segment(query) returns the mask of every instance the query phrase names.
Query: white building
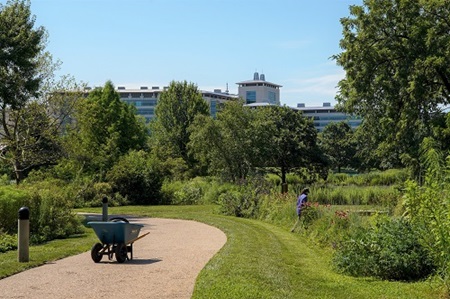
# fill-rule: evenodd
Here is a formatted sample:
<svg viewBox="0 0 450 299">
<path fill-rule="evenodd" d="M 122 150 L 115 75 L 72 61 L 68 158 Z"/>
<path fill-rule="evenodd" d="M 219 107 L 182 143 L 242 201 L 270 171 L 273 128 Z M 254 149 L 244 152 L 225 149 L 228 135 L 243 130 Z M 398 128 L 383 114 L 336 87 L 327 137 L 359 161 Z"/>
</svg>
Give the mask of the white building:
<svg viewBox="0 0 450 299">
<path fill-rule="evenodd" d="M 304 103 L 300 103 L 297 105 L 297 109 L 303 111 L 303 114 L 307 117 L 312 117 L 314 124 L 318 131 L 322 131 L 325 127 L 327 125 L 332 122 L 347 122 L 352 129 L 354 129 L 360 125 L 363 120 L 359 117 L 351 115 L 341 112 L 337 111 L 334 106 L 329 103 L 323 103 L 323 106 L 306 107 Z"/>
<path fill-rule="evenodd" d="M 149 89 L 147 86 L 143 86 L 138 89 L 127 89 L 120 85 L 117 89 L 121 99 L 125 102 L 136 107 L 138 114 L 144 116 L 147 122 L 154 118 L 156 105 L 161 93 L 169 88 L 167 87 L 160 88 L 159 86 L 153 86 Z M 229 94 L 228 91 L 223 92 L 219 89 L 215 89 L 213 92 L 201 90 L 202 97 L 208 104 L 210 108 L 210 112 L 211 116 L 215 117 L 217 112 L 217 106 L 221 103 L 231 100 L 238 99 L 237 95 Z"/>
<path fill-rule="evenodd" d="M 268 103 L 274 105 L 280 105 L 280 89 L 282 86 L 277 84 L 266 81 L 264 73 L 260 75 L 255 71 L 253 80 L 238 82 L 238 96 L 244 100 L 246 104 L 261 103 Z"/>
</svg>

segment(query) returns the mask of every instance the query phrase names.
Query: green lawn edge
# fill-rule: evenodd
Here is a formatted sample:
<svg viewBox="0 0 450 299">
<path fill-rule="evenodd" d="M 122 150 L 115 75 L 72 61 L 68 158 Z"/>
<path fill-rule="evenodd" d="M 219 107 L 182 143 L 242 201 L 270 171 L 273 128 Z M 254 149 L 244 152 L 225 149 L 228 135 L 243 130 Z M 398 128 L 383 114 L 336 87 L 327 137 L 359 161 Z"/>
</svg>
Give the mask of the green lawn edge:
<svg viewBox="0 0 450 299">
<path fill-rule="evenodd" d="M 338 274 L 332 270 L 330 264 L 331 252 L 306 241 L 301 235 L 292 233 L 283 228 L 260 221 L 219 215 L 216 206 L 129 206 L 108 208 L 110 215 L 132 215 L 150 217 L 195 220 L 218 228 L 226 234 L 227 242 L 219 252 L 204 267 L 197 278 L 192 298 L 369 298 L 439 298 L 441 294 L 439 283 L 434 280 L 410 283 L 382 281 L 374 279 L 356 278 Z M 17 251 L 0 254 L 0 278 L 58 259 L 83 252 L 88 251 L 97 240 L 91 229 L 86 229 L 85 235 L 63 240 L 56 240 L 43 245 L 30 247 L 30 263 L 17 263 Z M 100 208 L 78 210 L 75 212 L 101 212 Z"/>
</svg>

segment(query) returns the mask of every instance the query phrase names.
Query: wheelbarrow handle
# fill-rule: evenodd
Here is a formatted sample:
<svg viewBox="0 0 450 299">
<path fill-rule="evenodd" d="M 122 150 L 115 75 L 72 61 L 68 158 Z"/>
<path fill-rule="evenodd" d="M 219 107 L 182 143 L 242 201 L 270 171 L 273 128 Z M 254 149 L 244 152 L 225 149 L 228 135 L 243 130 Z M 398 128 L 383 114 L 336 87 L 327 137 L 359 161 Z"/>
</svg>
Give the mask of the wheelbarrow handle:
<svg viewBox="0 0 450 299">
<path fill-rule="evenodd" d="M 132 240 L 127 242 L 127 246 L 129 244 L 131 244 L 140 239 L 148 235 L 150 232 L 148 232 Z"/>
</svg>

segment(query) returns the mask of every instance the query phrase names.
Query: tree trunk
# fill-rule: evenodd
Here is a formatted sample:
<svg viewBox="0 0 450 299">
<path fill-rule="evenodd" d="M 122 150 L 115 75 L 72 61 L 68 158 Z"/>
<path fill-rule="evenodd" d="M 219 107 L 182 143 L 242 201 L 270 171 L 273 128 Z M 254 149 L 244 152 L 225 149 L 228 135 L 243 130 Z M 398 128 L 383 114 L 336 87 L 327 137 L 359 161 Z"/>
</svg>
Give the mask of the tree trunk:
<svg viewBox="0 0 450 299">
<path fill-rule="evenodd" d="M 16 185 L 19 185 L 23 178 L 23 174 L 20 163 L 19 161 L 15 161 L 14 164 L 14 170 L 16 181 Z"/>
<path fill-rule="evenodd" d="M 286 181 L 286 172 L 284 168 L 282 166 L 281 171 L 281 181 L 282 179 L 281 186 L 281 193 L 283 193 L 283 194 L 288 192 L 288 185 Z"/>
</svg>

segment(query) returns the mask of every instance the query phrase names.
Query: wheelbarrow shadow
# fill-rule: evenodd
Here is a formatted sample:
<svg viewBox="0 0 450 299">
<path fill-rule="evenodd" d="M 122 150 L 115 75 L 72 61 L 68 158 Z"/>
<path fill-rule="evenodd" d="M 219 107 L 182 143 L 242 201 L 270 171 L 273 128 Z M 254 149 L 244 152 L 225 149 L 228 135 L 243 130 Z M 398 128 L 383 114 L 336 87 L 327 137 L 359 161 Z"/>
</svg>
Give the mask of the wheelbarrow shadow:
<svg viewBox="0 0 450 299">
<path fill-rule="evenodd" d="M 163 261 L 160 259 L 133 259 L 128 261 L 124 264 L 135 265 L 148 265 Z"/>
<path fill-rule="evenodd" d="M 110 260 L 104 260 L 99 262 L 98 264 L 108 264 L 127 265 L 148 265 L 160 262 L 163 260 L 159 259 L 156 259 L 158 258 L 152 259 L 137 259 L 133 258 L 133 259 L 127 261 L 123 263 L 118 263 L 114 261 Z"/>
</svg>

